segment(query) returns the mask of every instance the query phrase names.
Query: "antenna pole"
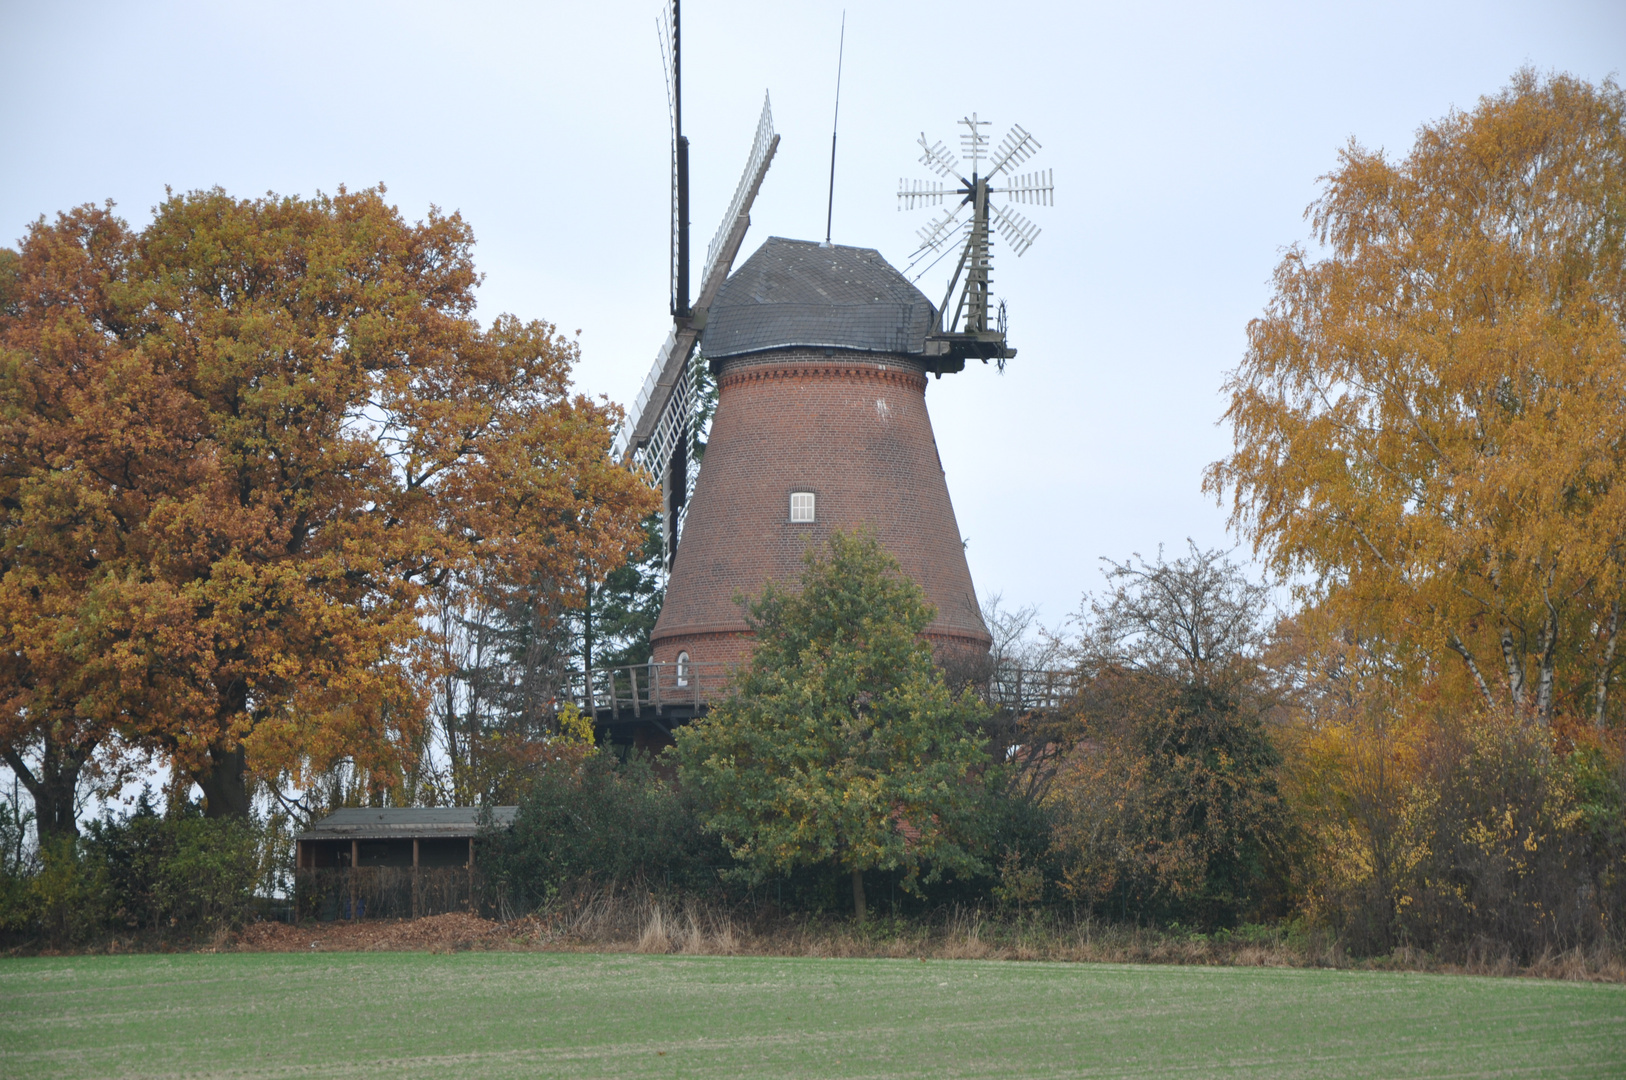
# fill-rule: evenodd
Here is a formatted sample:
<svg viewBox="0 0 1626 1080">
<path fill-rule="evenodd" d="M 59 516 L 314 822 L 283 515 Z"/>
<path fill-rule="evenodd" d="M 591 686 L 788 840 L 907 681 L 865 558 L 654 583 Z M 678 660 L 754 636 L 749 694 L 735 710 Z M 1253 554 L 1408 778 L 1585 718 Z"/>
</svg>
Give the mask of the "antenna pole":
<svg viewBox="0 0 1626 1080">
<path fill-rule="evenodd" d="M 836 86 L 835 107 L 832 129 L 832 147 L 829 190 L 827 209 L 827 230 L 826 239 L 823 246 L 827 247 L 831 246 L 831 226 L 833 218 L 833 190 L 835 171 L 837 130 L 839 118 L 839 101 L 842 67 L 844 59 L 844 32 L 845 12 L 843 10 L 840 40 L 838 51 L 838 77 Z"/>
</svg>

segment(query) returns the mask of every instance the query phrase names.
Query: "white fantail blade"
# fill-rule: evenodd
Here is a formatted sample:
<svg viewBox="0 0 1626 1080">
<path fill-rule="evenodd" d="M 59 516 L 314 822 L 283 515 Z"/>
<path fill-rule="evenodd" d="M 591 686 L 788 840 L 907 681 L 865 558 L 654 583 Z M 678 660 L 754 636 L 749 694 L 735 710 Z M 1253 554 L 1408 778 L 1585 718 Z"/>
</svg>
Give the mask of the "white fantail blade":
<svg viewBox="0 0 1626 1080">
<path fill-rule="evenodd" d="M 960 121 L 968 130 L 959 136 L 962 144 L 961 155 L 970 160 L 973 173 L 978 172 L 980 163 L 988 154 L 989 136 L 980 129 L 989 126 L 991 122 L 978 120 L 978 114 L 974 112 Z"/>
<path fill-rule="evenodd" d="M 1052 175 L 1053 170 L 1047 169 L 1012 177 L 1011 182 L 1003 187 L 990 187 L 990 192 L 1006 194 L 1013 202 L 1038 205 L 1053 205 L 1053 195 L 1054 191 Z"/>
<path fill-rule="evenodd" d="M 991 177 L 1001 171 L 1021 164 L 1033 155 L 1041 146 L 1035 138 L 1019 125 L 1013 125 L 993 155 L 993 162 L 987 174 Z"/>
<path fill-rule="evenodd" d="M 959 162 L 952 153 L 940 141 L 934 144 L 928 144 L 923 131 L 917 141 L 923 152 L 920 162 L 942 177 L 957 176 L 959 169 Z"/>
<path fill-rule="evenodd" d="M 920 241 L 915 254 L 928 250 L 936 250 L 958 234 L 957 219 L 965 204 L 962 202 L 946 211 L 931 222 L 917 231 L 917 235 Z"/>
<path fill-rule="evenodd" d="M 931 181 L 900 179 L 898 197 L 900 201 L 899 210 L 915 208 L 921 206 L 941 205 L 944 194 L 944 185 L 939 181 Z"/>
<path fill-rule="evenodd" d="M 995 225 L 1011 247 L 1014 253 L 1020 256 L 1031 246 L 1041 232 L 1040 228 L 1009 207 L 990 206 Z"/>
</svg>

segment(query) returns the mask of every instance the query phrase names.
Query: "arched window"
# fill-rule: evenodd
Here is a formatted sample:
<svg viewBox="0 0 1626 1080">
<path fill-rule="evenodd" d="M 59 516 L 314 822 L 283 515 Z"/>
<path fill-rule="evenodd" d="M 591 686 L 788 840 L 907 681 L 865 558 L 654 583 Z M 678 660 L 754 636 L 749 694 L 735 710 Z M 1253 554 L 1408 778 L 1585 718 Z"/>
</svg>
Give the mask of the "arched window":
<svg viewBox="0 0 1626 1080">
<path fill-rule="evenodd" d="M 816 521 L 815 508 L 815 495 L 811 492 L 792 492 L 790 496 L 790 521 L 794 523 L 807 523 Z"/>
<path fill-rule="evenodd" d="M 686 651 L 681 651 L 676 657 L 676 677 L 678 686 L 683 687 L 688 685 L 690 657 Z"/>
</svg>

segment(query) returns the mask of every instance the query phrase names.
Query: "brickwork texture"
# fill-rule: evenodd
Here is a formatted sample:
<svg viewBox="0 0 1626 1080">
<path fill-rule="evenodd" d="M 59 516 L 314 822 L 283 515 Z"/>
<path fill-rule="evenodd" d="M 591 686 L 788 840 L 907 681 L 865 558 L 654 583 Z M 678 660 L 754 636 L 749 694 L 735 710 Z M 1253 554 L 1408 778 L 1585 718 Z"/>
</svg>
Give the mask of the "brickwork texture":
<svg viewBox="0 0 1626 1080">
<path fill-rule="evenodd" d="M 766 582 L 793 583 L 801 574 L 805 549 L 824 541 L 832 530 L 868 526 L 938 609 L 926 635 L 941 649 L 986 651 L 991 641 L 981 617 L 925 403 L 926 377 L 919 362 L 904 355 L 796 347 L 718 361 L 719 402 L 653 640 L 655 661 L 672 662 L 683 651 L 695 662 L 739 663 L 749 652 L 749 636 L 739 597 L 757 596 Z M 791 493 L 812 492 L 816 498 L 815 522 L 791 522 Z"/>
</svg>

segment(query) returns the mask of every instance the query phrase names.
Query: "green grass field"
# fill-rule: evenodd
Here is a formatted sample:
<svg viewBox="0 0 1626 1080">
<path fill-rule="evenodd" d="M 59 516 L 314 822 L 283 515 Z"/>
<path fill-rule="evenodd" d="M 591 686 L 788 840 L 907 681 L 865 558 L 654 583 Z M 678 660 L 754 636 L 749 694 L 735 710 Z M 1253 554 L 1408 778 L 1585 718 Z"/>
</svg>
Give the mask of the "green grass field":
<svg viewBox="0 0 1626 1080">
<path fill-rule="evenodd" d="M 7 1078 L 212 1076 L 573 1077 L 1374 1077 L 1626 1077 L 1626 987 L 1511 979 L 1274 969 L 1123 966 L 962 961 L 832 960 L 514 953 L 242 954 L 0 960 L 0 1075 Z"/>
</svg>

